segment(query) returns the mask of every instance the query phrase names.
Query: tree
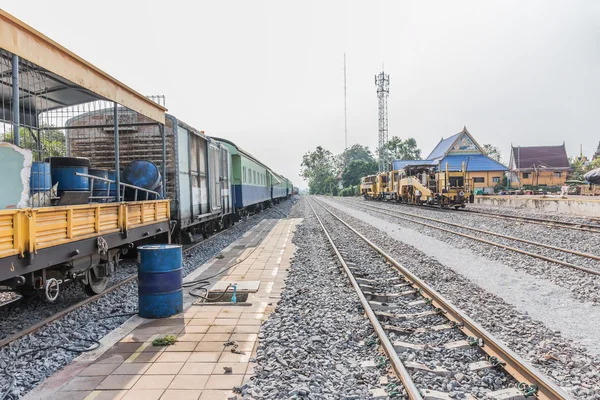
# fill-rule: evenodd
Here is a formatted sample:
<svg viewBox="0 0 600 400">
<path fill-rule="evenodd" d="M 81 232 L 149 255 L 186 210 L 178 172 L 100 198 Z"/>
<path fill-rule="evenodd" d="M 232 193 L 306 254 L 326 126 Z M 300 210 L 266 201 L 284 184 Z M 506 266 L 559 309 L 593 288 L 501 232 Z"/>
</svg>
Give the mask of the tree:
<svg viewBox="0 0 600 400">
<path fill-rule="evenodd" d="M 388 153 L 392 160 L 417 160 L 421 159 L 421 150 L 418 148 L 416 140 L 414 138 L 410 138 L 403 140 L 395 136 L 393 136 L 391 140 L 389 140 L 386 146 Z"/>
<path fill-rule="evenodd" d="M 365 176 L 372 175 L 377 173 L 378 167 L 377 161 L 373 160 L 354 160 L 349 163 L 345 169 L 342 175 L 342 181 L 344 187 L 352 186 L 360 184 L 360 179 Z"/>
<path fill-rule="evenodd" d="M 64 133 L 62 131 L 53 129 L 40 129 L 40 130 L 21 127 L 19 131 L 20 140 L 19 147 L 33 151 L 35 161 L 35 154 L 40 161 L 47 157 L 57 157 L 66 155 L 66 142 Z M 4 134 L 4 142 L 14 143 L 14 135 L 12 129 Z M 45 128 L 50 128 L 46 126 Z"/>
<path fill-rule="evenodd" d="M 501 162 L 501 153 L 498 147 L 495 146 L 491 144 L 484 144 L 483 146 L 483 150 L 486 155 L 490 158 L 498 162 Z"/>
<path fill-rule="evenodd" d="M 321 146 L 318 146 L 315 151 L 307 153 L 303 156 L 301 166 L 301 176 L 309 182 L 309 190 L 311 194 L 322 194 L 331 193 L 335 180 L 333 165 L 333 157 L 332 153 Z"/>
</svg>

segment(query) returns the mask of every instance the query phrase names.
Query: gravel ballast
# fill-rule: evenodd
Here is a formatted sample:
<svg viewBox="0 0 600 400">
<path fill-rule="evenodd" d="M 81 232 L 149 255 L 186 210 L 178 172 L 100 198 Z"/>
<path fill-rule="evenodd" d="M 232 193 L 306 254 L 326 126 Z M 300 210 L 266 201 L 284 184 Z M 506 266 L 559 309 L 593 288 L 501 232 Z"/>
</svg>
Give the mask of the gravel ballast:
<svg viewBox="0 0 600 400">
<path fill-rule="evenodd" d="M 386 373 L 385 360 L 374 344 L 365 346 L 364 342 L 373 338 L 374 332 L 348 279 L 339 266 L 328 242 L 305 200 L 300 200 L 291 216 L 305 218 L 294 234 L 293 242 L 297 248 L 281 298 L 275 310 L 263 325 L 259 334 L 260 344 L 257 352 L 255 374 L 244 393 L 244 399 L 281 399 L 298 398 L 321 399 L 369 399 L 369 390 L 380 387 L 379 378 Z M 383 366 L 368 367 L 363 366 L 363 361 L 372 361 Z"/>
<path fill-rule="evenodd" d="M 582 302 L 600 303 L 600 276 L 595 275 L 494 246 L 387 215 L 381 215 L 376 209 L 367 209 L 361 206 L 374 206 L 443 220 L 463 225 L 514 236 L 560 247 L 597 254 L 600 247 L 600 234 L 556 228 L 549 228 L 537 225 L 502 221 L 467 213 L 442 211 L 434 209 L 360 200 L 344 200 L 334 199 L 332 204 L 366 213 L 372 216 L 394 222 L 394 227 L 404 227 L 463 249 L 472 251 L 493 261 L 497 261 L 516 270 L 550 281 L 559 286 L 567 288 L 571 291 L 574 298 Z M 422 221 L 430 224 L 469 234 L 496 242 L 565 261 L 572 261 L 576 264 L 590 268 L 600 270 L 600 261 L 584 258 L 509 240 L 473 232 L 428 221 Z M 598 247 L 589 244 L 597 243 Z"/>
<path fill-rule="evenodd" d="M 445 348 L 444 345 L 468 338 L 457 328 L 434 330 L 429 328 L 450 323 L 443 315 L 432 315 L 424 318 L 390 319 L 387 324 L 410 331 L 403 333 L 396 331 L 388 334 L 393 344 L 395 340 L 416 345 L 428 346 L 423 349 L 407 349 L 398 354 L 404 363 L 417 363 L 425 365 L 432 370 L 441 368 L 446 371 L 443 376 L 435 373 L 409 370 L 416 385 L 420 388 L 452 393 L 452 397 L 465 398 L 469 393 L 478 398 L 484 398 L 488 393 L 516 386 L 515 380 L 501 370 L 489 369 L 472 371 L 470 367 L 472 363 L 486 361 L 488 356 L 476 346 L 464 348 Z M 367 279 L 375 280 L 374 287 L 369 291 L 375 293 L 401 293 L 409 288 L 398 289 L 393 285 L 404 282 L 397 271 L 385 262 L 379 254 L 353 232 L 332 217 L 317 205 L 317 212 L 326 226 L 338 248 L 346 254 L 345 258 L 356 266 L 357 271 Z M 434 310 L 433 305 L 416 302 L 421 296 L 417 294 L 390 298 L 381 305 L 390 308 L 389 312 L 400 314 L 415 314 Z M 412 332 L 418 328 L 424 328 L 425 332 Z"/>
<path fill-rule="evenodd" d="M 62 318 L 0 349 L 0 394 L 0 398 L 8 391 L 10 396 L 6 399 L 17 399 L 21 397 L 59 369 L 69 364 L 80 352 L 63 349 L 58 346 L 81 350 L 90 347 L 93 342 L 101 339 L 136 313 L 138 304 L 137 282 L 132 282 L 68 314 Z M 45 318 L 85 297 L 80 284 L 65 286 L 59 303 L 49 304 L 39 299 L 29 299 L 8 310 L 2 310 L 2 334 L 6 335 L 21 329 Z M 277 205 L 278 210 L 268 209 L 247 220 L 236 224 L 222 234 L 192 250 L 184 256 L 184 276 L 190 273 L 241 236 L 263 219 L 280 218 L 289 213 L 292 206 L 291 200 Z M 111 282 L 135 272 L 137 268 L 134 262 L 124 262 L 118 273 L 112 277 Z M 33 352 L 33 350 L 47 348 L 48 349 Z"/>
<path fill-rule="evenodd" d="M 495 263 L 489 260 L 478 261 L 478 255 L 461 247 L 457 253 L 449 253 L 453 246 L 446 246 L 433 235 L 420 235 L 418 231 L 400 226 L 395 220 L 377 218 L 371 214 L 349 208 L 328 199 L 325 206 L 333 206 L 334 212 L 412 271 L 508 345 L 512 349 L 562 386 L 567 388 L 576 398 L 595 399 L 600 395 L 600 358 L 597 353 L 566 337 L 548 323 L 532 318 L 526 308 L 530 304 L 516 294 L 506 295 L 509 287 L 515 289 L 515 281 L 499 281 L 496 291 L 491 293 L 464 275 L 460 266 L 481 263 L 481 282 L 495 279 L 496 264 L 502 266 L 502 259 Z M 591 325 L 585 336 L 589 338 L 591 344 L 598 338 L 592 317 L 586 316 L 582 323 Z M 410 237 L 415 242 L 427 244 L 430 249 L 426 252 L 405 243 Z M 559 291 L 551 293 L 550 297 L 536 296 L 540 301 L 561 300 Z M 545 313 L 547 318 L 560 318 L 549 307 Z M 536 294 L 539 286 L 528 286 L 530 294 Z M 576 312 L 580 302 L 571 311 Z M 511 278 L 510 274 L 504 278 Z"/>
</svg>

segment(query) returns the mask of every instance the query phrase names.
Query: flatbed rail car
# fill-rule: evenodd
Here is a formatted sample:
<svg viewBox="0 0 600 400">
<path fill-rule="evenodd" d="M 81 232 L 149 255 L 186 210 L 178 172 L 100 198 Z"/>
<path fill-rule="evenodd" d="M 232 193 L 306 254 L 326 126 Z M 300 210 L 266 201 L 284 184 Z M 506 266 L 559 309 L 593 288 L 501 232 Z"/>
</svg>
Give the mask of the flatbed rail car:
<svg viewBox="0 0 600 400">
<path fill-rule="evenodd" d="M 103 279 L 114 271 L 119 262 L 120 254 L 133 247 L 133 243 L 158 235 L 169 234 L 169 200 L 155 200 L 123 203 L 90 204 L 33 208 L 10 210 L 0 210 L 0 284 L 30 295 L 35 290 L 53 289 L 55 295 L 48 294 L 51 301 L 58 292 L 57 287 L 66 281 L 82 279 L 89 293 L 94 294 L 103 291 L 108 280 Z"/>
<path fill-rule="evenodd" d="M 89 293 L 98 293 L 103 291 L 121 256 L 141 241 L 157 239 L 169 241 L 170 215 L 169 200 L 159 198 L 159 192 L 125 185 L 120 179 L 119 156 L 126 154 L 119 150 L 120 134 L 139 128 L 141 119 L 146 118 L 148 126 L 160 133 L 164 128 L 166 108 L 132 89 L 0 9 L 0 23 L 4 30 L 0 38 L 0 126 L 0 169 L 3 175 L 0 197 L 0 290 L 15 290 L 23 294 L 44 293 L 49 301 L 57 300 L 62 283 L 80 279 Z M 112 139 L 85 159 L 72 158 L 67 137 L 72 127 L 69 121 L 77 121 L 78 134 L 85 140 L 93 143 L 95 134 L 99 129 Z M 114 173 L 113 180 L 100 177 L 90 179 L 92 169 L 98 168 L 96 156 L 109 160 L 102 174 Z M 131 121 L 118 118 L 118 109 L 129 110 L 132 116 Z M 128 189 L 133 189 L 136 195 L 123 202 Z M 106 188 L 105 196 L 95 193 L 103 184 Z M 108 113 L 98 113 L 99 109 L 113 110 Z M 109 183 L 113 185 L 114 194 L 110 193 Z"/>
</svg>

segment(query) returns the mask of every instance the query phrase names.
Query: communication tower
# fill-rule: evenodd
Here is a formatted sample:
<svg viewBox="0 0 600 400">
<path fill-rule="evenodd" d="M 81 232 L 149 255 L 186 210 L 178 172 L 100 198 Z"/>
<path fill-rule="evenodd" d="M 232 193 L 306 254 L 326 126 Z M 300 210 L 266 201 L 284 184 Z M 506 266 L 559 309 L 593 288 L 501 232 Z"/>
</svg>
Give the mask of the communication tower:
<svg viewBox="0 0 600 400">
<path fill-rule="evenodd" d="M 377 87 L 378 107 L 379 116 L 378 117 L 378 136 L 379 140 L 378 144 L 379 152 L 379 173 L 389 171 L 389 161 L 388 152 L 385 147 L 388 141 L 388 111 L 387 102 L 389 94 L 389 74 L 385 74 L 382 67 L 382 72 L 375 76 L 375 83 Z"/>
</svg>

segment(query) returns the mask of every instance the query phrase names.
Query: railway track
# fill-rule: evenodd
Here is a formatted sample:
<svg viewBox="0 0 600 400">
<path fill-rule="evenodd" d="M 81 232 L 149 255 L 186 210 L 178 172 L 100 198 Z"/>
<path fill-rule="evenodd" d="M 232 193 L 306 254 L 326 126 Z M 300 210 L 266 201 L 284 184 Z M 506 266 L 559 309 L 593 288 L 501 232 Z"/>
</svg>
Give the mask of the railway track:
<svg viewBox="0 0 600 400">
<path fill-rule="evenodd" d="M 600 223 L 582 223 L 567 221 L 560 221 L 541 218 L 520 216 L 495 213 L 469 209 L 460 209 L 456 210 L 448 209 L 443 209 L 436 206 L 422 205 L 389 202 L 386 204 L 395 204 L 401 206 L 406 206 L 422 208 L 424 207 L 441 212 L 459 212 L 475 214 L 482 216 L 498 219 L 510 220 L 556 228 L 561 228 L 596 233 L 600 233 Z M 590 218 L 591 221 L 600 222 L 600 219 L 596 218 Z M 360 202 L 354 201 L 353 202 L 358 204 Z"/>
<path fill-rule="evenodd" d="M 375 211 L 383 215 L 391 216 L 406 221 L 463 237 L 483 243 L 547 261 L 594 275 L 600 275 L 600 269 L 593 269 L 543 255 L 504 244 L 488 240 L 481 237 L 468 234 L 429 223 L 431 222 L 482 234 L 523 243 L 527 245 L 534 246 L 598 261 L 600 261 L 600 256 L 568 249 L 515 237 L 477 228 L 449 222 L 434 218 L 417 215 L 397 210 L 391 210 L 387 208 L 375 206 L 370 204 L 362 204 L 358 202 L 351 201 L 347 203 L 366 210 Z"/>
<path fill-rule="evenodd" d="M 392 368 L 402 383 L 409 399 L 418 400 L 425 398 L 449 398 L 447 393 L 435 392 L 419 386 L 413 378 L 426 372 L 442 375 L 453 372 L 440 368 L 432 369 L 428 366 L 413 362 L 404 362 L 400 359 L 399 352 L 408 349 L 419 351 L 433 348 L 427 345 L 423 345 L 391 340 L 390 333 L 408 340 L 425 332 L 434 332 L 456 330 L 461 331 L 463 339 L 436 345 L 450 351 L 472 348 L 485 353 L 487 360 L 469 364 L 469 371 L 476 371 L 484 369 L 501 371 L 515 379 L 508 382 L 506 387 L 494 393 L 487 393 L 492 398 L 520 398 L 532 396 L 538 399 L 568 399 L 569 397 L 564 391 L 495 338 L 486 330 L 454 306 L 440 294 L 408 270 L 350 225 L 318 201 L 314 200 L 323 210 L 360 239 L 360 243 L 347 249 L 341 249 L 335 242 L 309 199 L 309 204 L 324 233 L 355 290 L 389 360 Z M 367 270 L 348 259 L 350 254 L 363 244 L 381 257 L 399 273 L 396 278 L 378 279 L 370 276 Z M 386 293 L 390 287 L 390 281 L 394 282 L 395 292 Z M 411 321 L 411 326 L 402 325 L 402 321 Z M 421 298 L 416 301 L 407 300 L 413 296 Z M 419 312 L 406 312 L 416 308 Z M 439 323 L 440 318 L 446 321 Z M 383 293 L 377 293 L 383 288 Z"/>
<path fill-rule="evenodd" d="M 576 230 L 596 233 L 600 233 L 600 224 L 589 224 L 566 221 L 558 221 L 540 218 L 520 216 L 505 214 L 499 214 L 476 210 L 466 210 L 458 210 L 461 212 L 465 212 L 484 216 L 492 218 L 510 220 L 546 226 L 550 227 Z"/>
</svg>

